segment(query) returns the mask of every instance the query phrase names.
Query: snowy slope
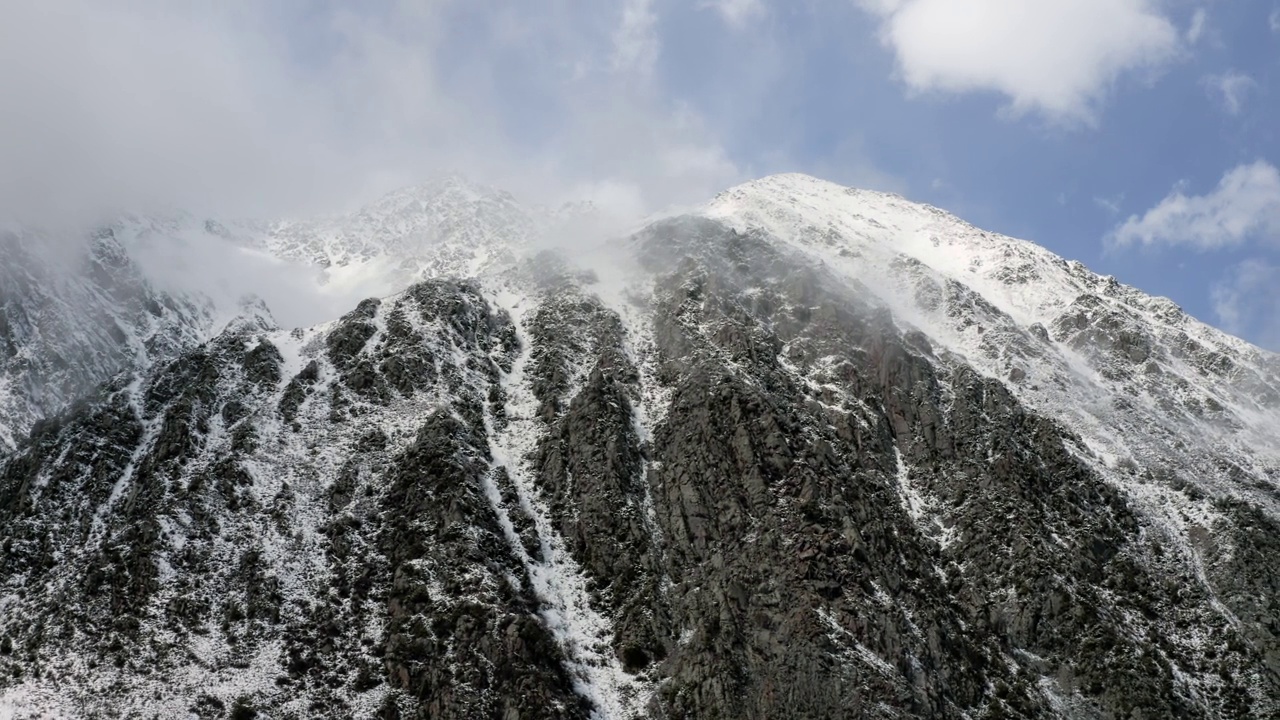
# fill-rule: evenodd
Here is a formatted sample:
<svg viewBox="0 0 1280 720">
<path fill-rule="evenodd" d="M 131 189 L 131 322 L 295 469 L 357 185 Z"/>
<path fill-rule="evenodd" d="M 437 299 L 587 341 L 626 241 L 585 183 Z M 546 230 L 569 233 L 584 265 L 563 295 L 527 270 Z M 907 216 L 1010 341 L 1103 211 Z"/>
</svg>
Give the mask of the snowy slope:
<svg viewBox="0 0 1280 720">
<path fill-rule="evenodd" d="M 1179 512 L 1159 509 L 1169 499 L 1147 482 L 1117 470 L 1134 466 L 1160 467 L 1205 485 L 1213 493 L 1247 498 L 1280 513 L 1275 492 L 1280 470 L 1280 357 L 1191 318 L 1168 299 L 1149 296 L 1028 242 L 983 231 L 943 211 L 889 194 L 851 189 L 803 175 L 779 175 L 743 185 L 720 194 L 703 212 L 743 230 L 761 229 L 868 289 L 927 335 L 936 346 L 953 352 L 989 376 L 1007 381 L 1021 399 L 1079 432 L 1096 455 L 1090 460 L 1119 480 L 1138 498 L 1173 517 Z M 1243 472 L 1247 480 L 1233 479 L 1229 467 Z"/>
<path fill-rule="evenodd" d="M 296 326 L 339 315 L 358 298 L 395 293 L 415 281 L 436 277 L 466 277 L 501 271 L 552 233 L 564 231 L 595 212 L 588 203 L 553 210 L 521 205 L 508 193 L 453 177 L 393 192 L 349 215 L 303 220 L 252 221 L 202 218 L 180 211 L 144 215 L 124 213 L 86 236 L 15 226 L 0 234 L 4 264 L 0 269 L 0 423 L 0 451 L 12 447 L 34 422 L 116 371 L 144 366 L 206 339 L 237 315 L 242 296 L 255 293 L 267 298 L 282 321 Z M 180 315 L 165 317 L 170 306 Z"/>
</svg>

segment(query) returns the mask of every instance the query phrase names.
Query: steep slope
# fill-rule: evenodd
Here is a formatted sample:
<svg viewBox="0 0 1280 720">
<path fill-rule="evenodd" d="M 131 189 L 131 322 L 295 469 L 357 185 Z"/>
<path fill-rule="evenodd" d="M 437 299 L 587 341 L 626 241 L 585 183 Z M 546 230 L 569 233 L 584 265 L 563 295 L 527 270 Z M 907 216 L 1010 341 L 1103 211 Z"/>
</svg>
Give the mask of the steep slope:
<svg viewBox="0 0 1280 720">
<path fill-rule="evenodd" d="M 0 231 L 0 367 L 0 455 L 12 450 L 17 440 L 26 434 L 34 421 L 56 411 L 122 369 L 172 357 L 203 340 L 212 321 L 207 303 L 158 291 L 129 257 L 113 229 L 107 226 L 82 243 L 21 228 Z"/>
<path fill-rule="evenodd" d="M 1190 568 L 1218 612 L 1265 651 L 1269 676 L 1280 672 L 1276 618 L 1279 609 L 1273 559 L 1258 549 L 1280 516 L 1280 358 L 1192 319 L 1167 299 L 1151 297 L 1029 243 L 982 231 L 938 209 L 909 202 L 895 196 L 844 188 L 805 176 L 791 175 L 762 179 L 721 194 L 706 211 L 737 228 L 769 233 L 840 276 L 863 284 L 931 339 L 988 377 L 1001 380 L 1030 407 L 1063 424 L 1082 438 L 1081 459 L 1121 491 L 1140 514 L 1145 530 Z"/>
<path fill-rule="evenodd" d="M 937 342 L 962 355 L 992 377 L 1009 378 L 1021 397 L 1079 430 L 1105 459 L 1182 467 L 1209 483 L 1223 468 L 1202 464 L 1206 453 L 1233 458 L 1248 474 L 1264 478 L 1280 473 L 1280 438 L 1272 429 L 1280 425 L 1280 358 L 1190 318 L 1168 299 L 1151 297 L 1029 243 L 984 232 L 942 211 L 888 195 L 847 189 L 805 176 L 775 176 L 723 193 L 707 211 L 739 228 L 762 228 L 844 275 L 867 285 Z M 1227 483 L 1216 489 L 1224 494 L 1246 491 L 1240 483 Z M 1266 492 L 1249 498 L 1262 502 L 1272 501 Z M 1186 440 L 1180 447 L 1170 442 L 1173 437 Z"/>
<path fill-rule="evenodd" d="M 1251 567 L 1261 540 L 1254 527 L 1272 527 L 1280 513 L 1280 358 L 1192 319 L 1167 299 L 1151 297 L 1029 243 L 984 232 L 944 212 L 888 195 L 847 189 L 804 176 L 771 177 L 723 193 L 707 211 L 739 228 L 760 228 L 845 277 L 864 283 L 937 344 L 959 355 L 988 377 L 1002 379 L 1022 401 L 1079 434 L 1085 444 L 1080 458 L 1121 490 L 1142 514 L 1148 532 L 1161 538 L 1211 588 L 1209 600 L 1236 626 L 1267 649 L 1269 673 L 1280 671 L 1275 629 L 1278 604 L 1271 563 Z"/>
<path fill-rule="evenodd" d="M 573 690 L 590 691 L 602 682 L 598 668 L 569 664 L 597 656 L 584 591 L 551 546 L 529 551 L 512 542 L 514 522 L 528 523 L 528 512 L 508 501 L 522 484 L 516 460 L 498 464 L 532 418 L 508 418 L 503 378 L 519 373 L 519 344 L 509 315 L 491 308 L 472 285 L 437 281 L 383 302 L 369 300 L 334 325 L 312 331 L 281 332 L 256 317 L 237 323 L 202 349 L 145 378 L 121 379 L 62 423 L 42 425 L 28 450 L 5 469 L 5 542 L 6 619 L 46 617 L 32 629 L 5 622 L 22 677 L 85 677 L 70 695 L 46 697 L 41 683 L 10 704 L 119 711 L 218 714 L 240 701 L 308 717 L 322 709 L 340 716 L 406 707 L 439 717 L 501 716 L 508 710 L 532 716 L 585 717 L 587 705 Z M 53 585 L 63 605 L 50 613 Z M 52 551 L 62 559 L 56 569 L 44 561 Z M 553 637 L 576 655 L 565 659 Z"/>
<path fill-rule="evenodd" d="M 1280 528 L 1274 506 L 1275 441 L 1263 424 L 1275 414 L 1275 358 L 1026 243 L 982 233 L 937 210 L 792 175 L 735 187 L 694 215 L 663 219 L 610 246 L 615 254 L 596 273 L 512 239 L 477 280 L 431 279 L 312 330 L 282 331 L 258 308 L 179 360 L 114 380 L 37 432 L 0 466 L 0 710 L 73 716 L 586 718 L 1069 717 L 1270 717 L 1280 711 Z"/>
</svg>

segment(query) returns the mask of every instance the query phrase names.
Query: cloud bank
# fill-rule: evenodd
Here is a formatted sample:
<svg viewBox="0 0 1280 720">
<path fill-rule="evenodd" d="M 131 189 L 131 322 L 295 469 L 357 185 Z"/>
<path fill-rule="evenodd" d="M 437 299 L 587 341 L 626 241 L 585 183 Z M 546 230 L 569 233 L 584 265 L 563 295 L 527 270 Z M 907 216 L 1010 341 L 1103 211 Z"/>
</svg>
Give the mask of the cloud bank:
<svg viewBox="0 0 1280 720">
<path fill-rule="evenodd" d="M 664 97 L 650 75 L 660 46 L 652 0 L 563 0 L 482 8 L 459 0 L 365 4 L 309 3 L 186 4 L 147 0 L 50 0 L 38 3 L 9 3 L 0 14 L 0 145 L 0 216 L 35 220 L 111 211 L 174 207 L 220 216 L 307 214 L 340 208 L 384 191 L 460 169 L 472 177 L 551 200 L 584 186 L 623 187 L 632 201 L 649 209 L 710 194 L 741 175 L 698 115 Z"/>
<path fill-rule="evenodd" d="M 4 3 L 0 18 L 0 221 L 44 228 L 37 236 L 73 268 L 91 226 L 128 214 L 141 216 L 231 220 L 330 215 L 351 211 L 386 192 L 454 173 L 509 190 L 527 202 L 556 205 L 569 199 L 592 199 L 607 216 L 633 218 L 675 204 L 701 201 L 743 177 L 701 115 L 666 95 L 654 71 L 662 49 L 656 0 L 546 0 L 538 3 L 394 2 L 171 3 L 164 0 L 43 0 L 37 3 Z M 319 290 L 313 269 L 256 254 L 212 236 L 169 233 L 133 248 L 151 277 L 169 289 L 201 291 L 231 308 L 242 294 L 259 294 L 286 325 L 306 325 L 337 315 L 351 299 Z"/>
</svg>

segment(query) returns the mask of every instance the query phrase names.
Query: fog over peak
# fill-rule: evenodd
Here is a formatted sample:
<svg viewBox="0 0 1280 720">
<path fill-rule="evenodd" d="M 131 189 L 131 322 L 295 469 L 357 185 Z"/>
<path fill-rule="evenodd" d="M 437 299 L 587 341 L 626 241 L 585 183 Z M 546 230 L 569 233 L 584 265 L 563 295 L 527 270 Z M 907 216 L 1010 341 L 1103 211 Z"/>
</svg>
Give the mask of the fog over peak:
<svg viewBox="0 0 1280 720">
<path fill-rule="evenodd" d="M 618 62 L 612 31 L 626 19 L 618 8 L 567 3 L 481 14 L 455 2 L 348 7 L 321 3 L 235 4 L 202 7 L 142 0 L 108 4 L 76 0 L 54 1 L 6 6 L 0 26 L 0 88 L 7 110 L 0 117 L 0 215 L 39 225 L 74 219 L 90 223 L 123 210 L 143 212 L 177 208 L 212 217 L 302 217 L 349 210 L 398 187 L 411 186 L 456 172 L 540 202 L 555 203 L 586 194 L 610 197 L 632 209 L 648 209 L 709 194 L 739 175 L 697 117 L 657 94 L 641 65 Z M 517 89 L 531 96 L 512 100 Z"/>
<path fill-rule="evenodd" d="M 659 208 L 703 200 L 741 176 L 699 117 L 658 91 L 641 50 L 654 36 L 622 3 L 555 3 L 481 11 L 456 1 L 348 6 L 329 3 L 236 3 L 204 5 L 138 0 L 104 4 L 87 0 L 53 0 L 39 3 L 7 3 L 0 14 L 0 171 L 0 218 L 76 267 L 82 245 L 97 227 L 120 226 L 135 258 L 157 285 L 209 295 L 230 312 L 242 295 L 261 295 L 285 326 L 315 324 L 337 315 L 355 296 L 398 290 L 368 283 L 339 290 L 319 283 L 316 269 L 305 259 L 283 260 L 252 248 L 271 227 L 284 221 L 339 218 L 405 194 L 452 186 L 506 191 L 523 206 L 552 208 L 589 202 L 594 220 L 566 223 L 562 239 L 621 226 Z"/>
</svg>

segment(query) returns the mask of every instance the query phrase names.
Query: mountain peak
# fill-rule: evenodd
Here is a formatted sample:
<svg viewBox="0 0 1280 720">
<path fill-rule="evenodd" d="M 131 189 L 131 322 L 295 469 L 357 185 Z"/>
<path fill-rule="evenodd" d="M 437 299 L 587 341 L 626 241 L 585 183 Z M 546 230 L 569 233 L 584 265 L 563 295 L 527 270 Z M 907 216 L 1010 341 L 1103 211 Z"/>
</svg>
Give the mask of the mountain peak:
<svg viewBox="0 0 1280 720">
<path fill-rule="evenodd" d="M 863 188 L 851 187 L 804 173 L 794 172 L 788 172 L 769 175 L 745 182 L 720 193 L 719 197 L 750 194 L 799 192 L 806 195 L 819 196 L 833 196 L 879 198 L 892 199 L 923 208 L 931 207 L 922 203 L 913 202 L 896 193 Z"/>
<path fill-rule="evenodd" d="M 487 185 L 475 182 L 460 174 L 450 174 L 429 181 L 399 188 L 388 193 L 362 208 L 357 214 L 371 214 L 402 209 L 425 210 L 435 205 L 450 204 L 464 204 L 484 202 L 516 202 L 508 192 Z"/>
<path fill-rule="evenodd" d="M 248 294 L 240 298 L 237 303 L 238 309 L 236 315 L 229 320 L 223 328 L 222 333 L 243 335 L 277 331 L 281 329 L 272 312 L 262 298 L 253 294 Z"/>
<path fill-rule="evenodd" d="M 512 251 L 528 243 L 537 234 L 543 219 L 537 211 L 522 206 L 508 193 L 453 175 L 391 192 L 350 215 L 320 220 L 277 224 L 268 234 L 265 249 L 278 256 L 324 266 L 329 282 L 348 284 L 381 277 L 380 292 L 390 292 L 419 279 L 444 275 L 467 276 L 509 257 Z"/>
<path fill-rule="evenodd" d="M 761 179 L 724 192 L 708 205 L 704 213 L 741 231 L 753 230 L 777 240 L 839 278 L 858 283 L 933 340 L 994 379 L 1020 378 L 1013 386 L 1030 405 L 1060 419 L 1081 434 L 1103 457 L 1135 457 L 1139 463 L 1178 457 L 1185 468 L 1205 462 L 1197 443 L 1171 448 L 1160 438 L 1178 434 L 1210 439 L 1266 473 L 1280 469 L 1280 442 L 1265 427 L 1280 425 L 1280 384 L 1272 354 L 1189 317 L 1169 299 L 1154 297 L 1060 257 L 1034 243 L 982 230 L 942 210 L 884 193 L 851 189 L 806 176 L 792 174 Z M 1029 371 L 1038 377 L 1023 381 Z"/>
</svg>

